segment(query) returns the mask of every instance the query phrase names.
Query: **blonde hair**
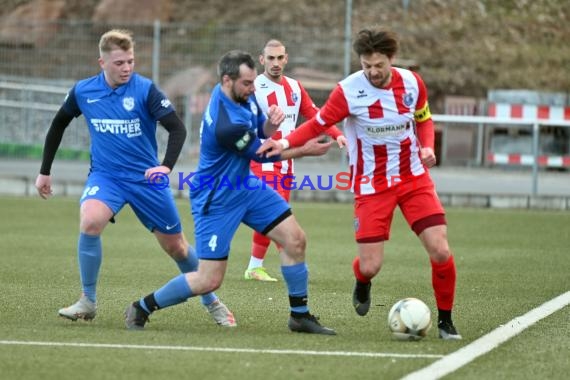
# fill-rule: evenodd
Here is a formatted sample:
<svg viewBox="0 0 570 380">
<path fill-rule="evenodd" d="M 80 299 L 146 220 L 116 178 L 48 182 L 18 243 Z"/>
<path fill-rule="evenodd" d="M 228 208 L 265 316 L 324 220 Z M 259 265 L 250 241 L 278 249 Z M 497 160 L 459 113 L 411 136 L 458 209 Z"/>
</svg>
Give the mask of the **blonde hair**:
<svg viewBox="0 0 570 380">
<path fill-rule="evenodd" d="M 118 48 L 122 49 L 123 51 L 127 51 L 134 48 L 135 43 L 133 39 L 133 34 L 130 30 L 122 29 L 112 29 L 103 34 L 100 39 L 99 44 L 99 51 L 101 56 L 105 53 L 108 53 L 112 50 Z"/>
</svg>

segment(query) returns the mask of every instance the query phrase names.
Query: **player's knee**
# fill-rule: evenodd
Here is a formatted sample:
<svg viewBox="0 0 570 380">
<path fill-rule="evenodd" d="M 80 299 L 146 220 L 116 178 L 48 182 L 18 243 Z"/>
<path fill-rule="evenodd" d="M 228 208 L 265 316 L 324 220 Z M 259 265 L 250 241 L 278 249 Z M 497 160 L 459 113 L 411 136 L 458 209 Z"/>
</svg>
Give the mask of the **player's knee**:
<svg viewBox="0 0 570 380">
<path fill-rule="evenodd" d="M 372 278 L 376 276 L 380 270 L 382 265 L 381 261 L 375 257 L 375 260 L 362 260 L 361 258 L 360 265 L 360 272 L 363 276 L 368 278 Z"/>
<path fill-rule="evenodd" d="M 285 250 L 292 256 L 297 258 L 301 258 L 305 256 L 306 242 L 306 237 L 304 231 L 299 228 L 289 234 L 285 246 Z"/>
<path fill-rule="evenodd" d="M 443 263 L 447 261 L 451 255 L 451 251 L 447 242 L 444 240 L 433 245 L 428 248 L 428 252 L 431 260 L 437 263 Z"/>
<path fill-rule="evenodd" d="M 103 231 L 105 224 L 100 222 L 100 221 L 95 218 L 86 217 L 82 217 L 80 223 L 80 231 L 88 235 L 100 235 Z"/>
<path fill-rule="evenodd" d="M 203 292 L 206 293 L 211 292 L 216 290 L 221 286 L 222 282 L 222 277 L 212 276 L 208 278 L 207 278 L 204 284 L 205 291 Z"/>
</svg>

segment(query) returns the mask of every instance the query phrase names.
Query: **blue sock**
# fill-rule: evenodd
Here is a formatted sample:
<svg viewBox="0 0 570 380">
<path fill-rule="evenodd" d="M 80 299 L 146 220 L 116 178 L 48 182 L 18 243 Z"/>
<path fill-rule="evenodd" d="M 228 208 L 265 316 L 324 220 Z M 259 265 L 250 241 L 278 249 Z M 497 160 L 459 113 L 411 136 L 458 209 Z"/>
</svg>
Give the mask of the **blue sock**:
<svg viewBox="0 0 570 380">
<path fill-rule="evenodd" d="M 305 262 L 304 262 L 289 266 L 281 266 L 282 273 L 288 288 L 289 297 L 302 298 L 306 299 L 308 294 L 308 269 Z M 291 312 L 305 313 L 309 311 L 306 301 L 304 305 L 291 306 Z"/>
<path fill-rule="evenodd" d="M 196 253 L 193 247 L 189 246 L 188 250 L 188 254 L 186 259 L 181 261 L 175 261 L 182 273 L 187 273 L 196 271 L 198 269 L 199 261 L 196 255 Z M 217 300 L 218 298 L 214 292 L 210 292 L 205 294 L 201 296 L 201 301 L 203 305 L 208 305 Z"/>
<path fill-rule="evenodd" d="M 172 279 L 161 288 L 153 293 L 156 304 L 161 309 L 184 302 L 189 298 L 193 296 L 192 292 L 187 282 L 184 273 Z M 150 314 L 151 310 L 145 302 L 143 297 L 139 301 L 142 308 Z"/>
<path fill-rule="evenodd" d="M 93 302 L 96 302 L 96 286 L 100 267 L 102 260 L 102 249 L 100 236 L 88 235 L 80 232 L 78 243 L 78 258 L 80 275 L 83 292 L 87 298 Z"/>
</svg>

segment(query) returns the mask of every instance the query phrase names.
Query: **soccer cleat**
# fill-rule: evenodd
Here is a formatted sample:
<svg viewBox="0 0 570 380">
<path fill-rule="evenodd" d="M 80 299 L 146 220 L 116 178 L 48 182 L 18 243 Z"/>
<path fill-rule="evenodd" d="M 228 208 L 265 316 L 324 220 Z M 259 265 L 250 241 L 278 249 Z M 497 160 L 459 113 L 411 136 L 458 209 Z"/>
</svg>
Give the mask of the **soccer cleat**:
<svg viewBox="0 0 570 380">
<path fill-rule="evenodd" d="M 127 307 L 124 314 L 126 327 L 130 330 L 143 330 L 145 325 L 149 320 L 149 314 L 136 302 Z"/>
<path fill-rule="evenodd" d="M 438 323 L 439 335 L 440 338 L 444 340 L 461 340 L 462 336 L 458 333 L 452 321 L 444 321 L 440 320 Z"/>
<path fill-rule="evenodd" d="M 332 335 L 336 335 L 336 332 L 332 329 L 323 326 L 318 322 L 318 318 L 308 313 L 299 317 L 290 316 L 288 323 L 288 326 L 291 331 L 296 332 L 315 334 Z"/>
<path fill-rule="evenodd" d="M 77 321 L 77 319 L 83 319 L 87 321 L 93 320 L 96 315 L 96 304 L 90 300 L 83 294 L 78 301 L 72 305 L 65 308 L 59 309 L 58 314 L 62 317 L 69 319 L 73 321 Z"/>
<path fill-rule="evenodd" d="M 256 267 L 258 268 L 248 269 L 245 271 L 244 278 L 247 280 L 254 280 L 266 282 L 275 282 L 279 281 L 275 278 L 274 278 L 269 275 L 264 267 Z"/>
<path fill-rule="evenodd" d="M 370 307 L 371 301 L 370 293 L 371 285 L 371 281 L 367 284 L 361 282 L 357 280 L 356 281 L 353 293 L 353 300 L 352 298 L 353 305 L 357 314 L 361 316 L 365 316 L 368 312 Z"/>
<path fill-rule="evenodd" d="M 217 324 L 221 326 L 228 327 L 236 327 L 237 325 L 235 318 L 232 312 L 228 309 L 226 305 L 221 302 L 220 300 L 216 300 L 210 304 L 205 306 L 205 307 L 212 317 Z"/>
</svg>

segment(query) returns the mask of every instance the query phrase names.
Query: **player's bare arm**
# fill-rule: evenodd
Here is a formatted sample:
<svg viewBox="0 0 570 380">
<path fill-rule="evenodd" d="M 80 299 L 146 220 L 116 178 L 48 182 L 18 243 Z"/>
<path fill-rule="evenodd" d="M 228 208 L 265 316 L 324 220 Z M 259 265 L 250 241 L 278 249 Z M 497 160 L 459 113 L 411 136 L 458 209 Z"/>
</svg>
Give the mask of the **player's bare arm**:
<svg viewBox="0 0 570 380">
<path fill-rule="evenodd" d="M 285 115 L 282 109 L 275 105 L 273 105 L 268 108 L 267 115 L 267 120 L 263 127 L 264 135 L 268 137 L 272 136 L 279 127 L 284 120 L 285 119 Z"/>
<path fill-rule="evenodd" d="M 308 140 L 303 146 L 289 149 L 283 151 L 281 155 L 282 159 L 298 158 L 305 156 L 320 156 L 326 154 L 334 142 L 332 140 L 324 141 L 321 136 Z"/>
<path fill-rule="evenodd" d="M 277 155 L 282 154 L 286 147 L 283 144 L 280 139 L 279 141 L 271 139 L 266 139 L 256 152 L 257 155 L 262 156 L 264 155 L 269 158 Z"/>
</svg>

